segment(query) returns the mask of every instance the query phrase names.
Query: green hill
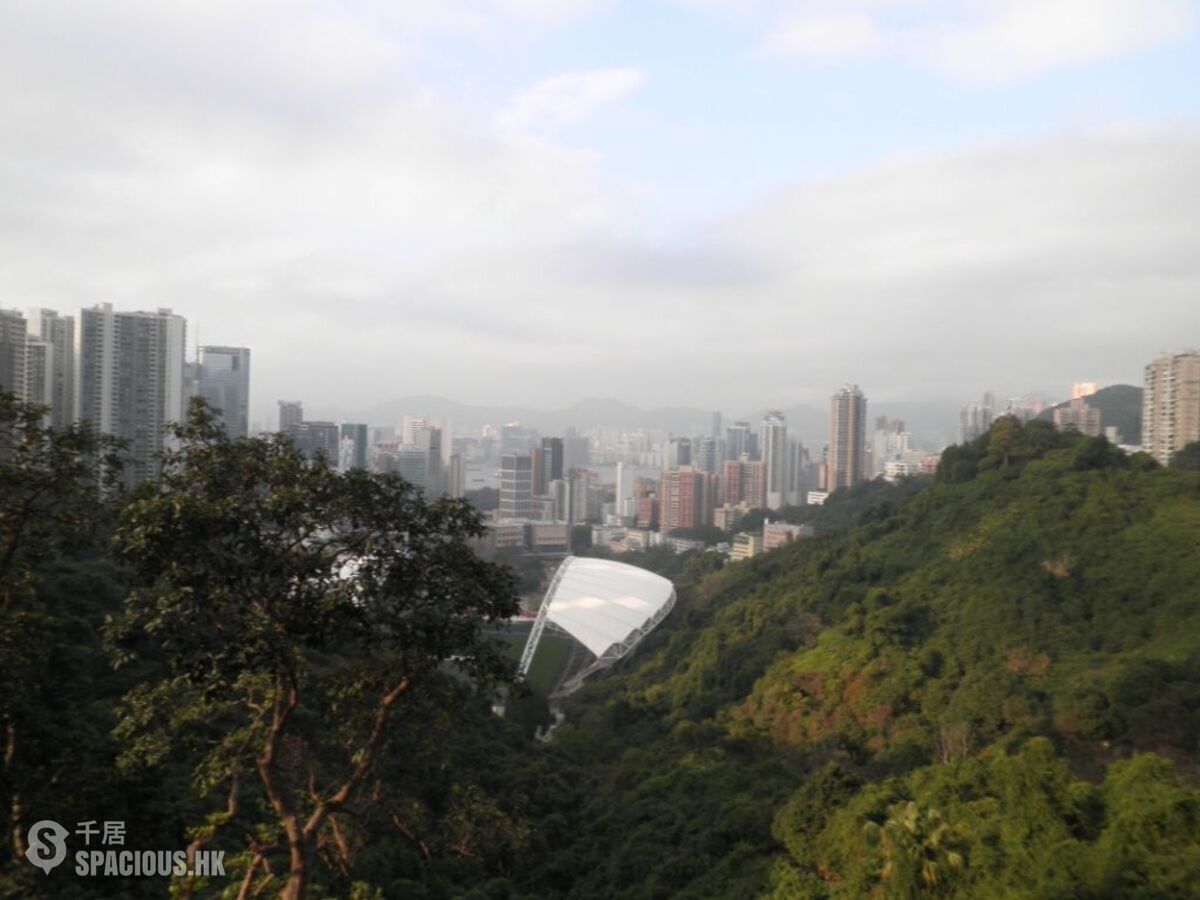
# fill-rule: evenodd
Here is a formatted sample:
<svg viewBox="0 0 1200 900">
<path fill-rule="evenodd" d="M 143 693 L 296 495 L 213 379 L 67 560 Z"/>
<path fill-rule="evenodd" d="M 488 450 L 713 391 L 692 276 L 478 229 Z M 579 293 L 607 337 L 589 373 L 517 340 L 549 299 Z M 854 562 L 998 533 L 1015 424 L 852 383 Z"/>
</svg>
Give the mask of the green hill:
<svg viewBox="0 0 1200 900">
<path fill-rule="evenodd" d="M 1137 445 L 1141 440 L 1143 388 L 1127 385 L 1114 385 L 1100 389 L 1094 394 L 1086 398 L 1088 404 L 1100 410 L 1103 427 L 1115 426 L 1119 430 L 1122 443 Z M 1045 421 L 1053 421 L 1053 410 L 1069 406 L 1069 401 L 1057 405 L 1042 412 L 1038 418 Z"/>
<path fill-rule="evenodd" d="M 267 441 L 226 444 L 215 434 L 189 451 L 204 477 L 163 504 L 149 486 L 129 497 L 101 495 L 88 431 L 40 432 L 41 414 L 0 395 L 0 418 L 31 434 L 0 461 L 0 531 L 17 566 L 0 566 L 0 705 L 7 745 L 0 767 L 0 899 L 275 895 L 291 855 L 272 816 L 283 806 L 249 776 L 265 765 L 300 803 L 352 763 L 363 790 L 332 795 L 337 817 L 311 835 L 311 897 L 404 898 L 1062 898 L 1195 897 L 1200 871 L 1200 447 L 1194 443 L 1168 469 L 1102 441 L 1004 417 L 979 441 L 946 450 L 936 478 L 837 491 L 813 517 L 822 535 L 730 566 L 714 553 L 676 556 L 664 548 L 622 557 L 666 574 L 677 584 L 677 608 L 624 662 L 571 697 L 552 741 L 533 737 L 552 720 L 543 695 L 567 649 L 561 641 L 528 690 L 508 689 L 506 718 L 493 716 L 494 693 L 464 658 L 423 670 L 394 708 L 361 705 L 411 649 L 483 628 L 484 620 L 425 604 L 440 626 L 407 614 L 372 623 L 340 573 L 303 616 L 294 603 L 277 604 L 275 626 L 261 630 L 263 567 L 247 566 L 240 602 L 229 593 L 226 559 L 271 530 L 228 522 L 230 501 L 308 515 L 311 502 L 340 496 L 352 512 L 390 515 L 408 487 L 389 477 L 311 469 L 288 448 Z M 227 854 L 230 879 L 77 878 L 70 866 L 46 875 L 23 858 L 25 826 L 43 819 L 72 823 L 90 815 L 128 822 L 137 847 L 207 845 Z M 444 541 L 446 522 L 463 534 L 482 526 L 469 505 L 447 500 L 409 510 L 403 533 L 433 517 L 435 572 L 469 570 L 445 596 L 458 599 L 494 576 L 504 598 L 513 592 L 506 572 L 480 569 L 469 546 Z M 160 555 L 171 577 L 195 575 L 209 602 L 150 578 L 114 548 L 145 539 L 145 503 L 152 500 L 171 527 L 156 532 L 214 554 L 200 566 L 185 552 Z M 188 690 L 183 679 L 239 672 L 287 638 L 292 668 L 275 678 L 242 673 L 225 689 L 249 690 L 238 700 Z M 319 562 L 323 547 L 291 540 L 267 557 L 285 590 Z M 185 627 L 135 627 L 121 618 L 186 603 Z M 297 478 L 288 491 L 229 491 L 229 459 L 241 477 Z M 477 657 L 489 667 L 523 640 L 492 625 Z M 412 624 L 414 636 L 370 671 L 370 641 Z M 380 753 L 374 767 L 361 767 L 356 732 Z M 403 579 L 392 600 L 427 596 Z M 168 661 L 182 652 L 207 654 L 183 668 Z M 311 612 L 342 605 L 314 630 Z M 337 622 L 350 629 L 338 642 L 328 635 Z M 392 710 L 384 744 L 380 708 Z M 236 628 L 216 616 L 246 616 Z"/>
<path fill-rule="evenodd" d="M 1128 457 L 1101 440 L 1056 433 L 1050 425 L 1003 419 L 980 441 L 948 451 L 935 483 L 898 506 L 868 511 L 859 526 L 832 538 L 801 543 L 715 573 L 685 572 L 680 578 L 680 608 L 621 674 L 581 691 L 553 745 L 584 773 L 566 847 L 538 875 L 543 887 L 575 897 L 755 896 L 1184 897 L 1200 882 L 1200 794 L 1195 790 L 1200 716 L 1200 475 L 1159 469 L 1144 456 Z"/>
</svg>

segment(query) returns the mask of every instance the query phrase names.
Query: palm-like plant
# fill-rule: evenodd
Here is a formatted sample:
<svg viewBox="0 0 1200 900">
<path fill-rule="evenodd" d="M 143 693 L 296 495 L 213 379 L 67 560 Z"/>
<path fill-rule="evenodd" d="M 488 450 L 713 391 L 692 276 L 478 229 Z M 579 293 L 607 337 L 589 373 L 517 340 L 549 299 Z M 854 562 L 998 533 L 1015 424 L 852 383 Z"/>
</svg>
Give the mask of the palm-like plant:
<svg viewBox="0 0 1200 900">
<path fill-rule="evenodd" d="M 889 817 L 882 825 L 869 821 L 864 827 L 864 834 L 869 842 L 878 848 L 883 861 L 878 872 L 886 896 L 903 898 L 944 893 L 956 874 L 965 868 L 965 856 L 960 852 L 961 840 L 952 826 L 945 822 L 937 809 L 921 810 L 913 800 L 889 807 Z"/>
</svg>

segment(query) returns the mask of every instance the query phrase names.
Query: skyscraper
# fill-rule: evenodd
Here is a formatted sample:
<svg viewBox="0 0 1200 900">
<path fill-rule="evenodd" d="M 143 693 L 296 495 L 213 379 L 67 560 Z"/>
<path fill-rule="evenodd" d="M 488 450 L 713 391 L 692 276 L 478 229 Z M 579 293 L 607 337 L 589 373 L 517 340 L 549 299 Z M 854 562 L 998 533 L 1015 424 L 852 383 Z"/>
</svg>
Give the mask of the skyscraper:
<svg viewBox="0 0 1200 900">
<path fill-rule="evenodd" d="M 79 417 L 90 422 L 100 431 L 126 440 L 124 480 L 128 486 L 158 473 L 157 456 L 165 446 L 166 423 L 182 421 L 185 416 L 185 368 L 186 320 L 166 309 L 149 312 L 115 312 L 110 304 L 102 304 L 81 311 L 78 337 Z"/>
<path fill-rule="evenodd" d="M 51 407 L 50 424 L 59 428 L 67 426 L 78 418 L 78 407 L 76 393 L 76 356 L 75 319 L 47 309 L 31 308 L 27 316 L 29 336 L 46 344 L 50 350 L 46 364 L 49 375 L 45 402 Z"/>
<path fill-rule="evenodd" d="M 545 484 L 540 492 L 545 493 L 550 482 L 564 479 L 565 466 L 564 445 L 562 437 L 545 437 L 540 441 L 543 455 L 544 476 Z"/>
<path fill-rule="evenodd" d="M 501 519 L 528 519 L 532 517 L 533 503 L 532 460 L 528 454 L 505 454 L 501 461 L 499 510 Z"/>
<path fill-rule="evenodd" d="M 831 492 L 840 488 L 852 487 L 866 478 L 866 448 L 865 429 L 867 401 L 857 385 L 847 385 L 831 397 L 829 427 L 830 441 L 827 483 L 827 489 Z"/>
<path fill-rule="evenodd" d="M 246 348 L 214 346 L 201 346 L 198 352 L 196 393 L 213 407 L 220 411 L 218 418 L 229 437 L 234 439 L 249 436 L 250 350 Z"/>
<path fill-rule="evenodd" d="M 731 460 L 739 460 L 744 453 L 750 453 L 749 440 L 751 434 L 749 422 L 737 421 L 726 430 L 726 450 L 727 458 Z M 755 454 L 750 454 L 750 458 L 755 458 Z"/>
<path fill-rule="evenodd" d="M 444 492 L 444 467 L 443 463 L 442 428 L 429 425 L 425 425 L 415 431 L 414 439 L 415 446 L 426 454 L 426 468 L 427 472 L 426 483 L 426 489 L 431 495 L 438 496 Z"/>
<path fill-rule="evenodd" d="M 278 432 L 294 436 L 304 418 L 302 402 L 297 401 L 290 401 L 278 400 Z"/>
<path fill-rule="evenodd" d="M 778 509 L 787 504 L 788 472 L 788 455 L 786 422 L 782 413 L 778 411 L 770 411 L 763 420 L 760 427 L 760 442 L 765 471 L 766 508 Z"/>
<path fill-rule="evenodd" d="M 1200 440 L 1200 351 L 1179 351 L 1159 355 L 1145 367 L 1144 378 L 1142 448 L 1161 464 L 1167 465 L 1178 451 L 1189 444 Z"/>
</svg>

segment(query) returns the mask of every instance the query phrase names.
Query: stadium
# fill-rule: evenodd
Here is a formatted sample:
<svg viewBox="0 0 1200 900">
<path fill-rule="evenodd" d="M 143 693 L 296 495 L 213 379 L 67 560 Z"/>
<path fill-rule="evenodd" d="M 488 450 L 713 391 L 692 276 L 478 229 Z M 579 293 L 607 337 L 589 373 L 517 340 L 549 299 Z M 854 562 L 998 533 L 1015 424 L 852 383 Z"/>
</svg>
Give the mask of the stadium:
<svg viewBox="0 0 1200 900">
<path fill-rule="evenodd" d="M 670 612 L 676 602 L 676 592 L 671 581 L 641 568 L 605 559 L 568 557 L 561 563 L 550 584 L 534 621 L 520 661 L 520 674 L 527 675 L 546 633 L 560 633 L 569 636 L 583 653 L 574 653 L 558 679 L 553 695 L 562 697 L 574 690 L 589 676 L 612 665 L 629 654 Z"/>
</svg>

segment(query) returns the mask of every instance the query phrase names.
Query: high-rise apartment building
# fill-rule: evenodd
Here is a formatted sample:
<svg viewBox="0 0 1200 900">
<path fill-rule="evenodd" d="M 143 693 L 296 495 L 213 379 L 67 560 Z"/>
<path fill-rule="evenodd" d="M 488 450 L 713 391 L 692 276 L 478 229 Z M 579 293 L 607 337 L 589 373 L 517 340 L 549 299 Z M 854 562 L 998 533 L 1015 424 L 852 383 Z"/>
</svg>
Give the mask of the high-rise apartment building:
<svg viewBox="0 0 1200 900">
<path fill-rule="evenodd" d="M 664 472 L 659 488 L 659 530 L 665 535 L 677 529 L 698 527 L 712 522 L 713 504 L 716 498 L 716 476 L 698 471 L 690 466 L 683 466 L 678 469 Z"/>
<path fill-rule="evenodd" d="M 763 508 L 766 502 L 765 491 L 765 462 L 745 460 L 738 461 L 732 460 L 726 461 L 723 467 L 721 502 L 733 506 L 744 503 L 753 508 Z"/>
<path fill-rule="evenodd" d="M 26 341 L 25 376 L 25 399 L 29 402 L 48 408 L 43 420 L 44 425 L 52 425 L 52 415 L 49 411 L 52 403 L 53 371 L 54 351 L 50 344 L 27 336 Z"/>
<path fill-rule="evenodd" d="M 23 315 L 17 311 L 0 309 L 0 390 L 14 394 L 19 400 L 27 400 L 27 322 Z"/>
<path fill-rule="evenodd" d="M 1144 368 L 1144 378 L 1142 437 L 1142 448 L 1163 465 L 1168 465 L 1175 453 L 1189 444 L 1200 440 L 1200 351 L 1192 350 L 1160 354 Z"/>
<path fill-rule="evenodd" d="M 766 507 L 770 509 L 778 509 L 787 504 L 788 476 L 788 451 L 786 423 L 783 414 L 778 411 L 771 411 L 764 418 L 760 426 L 760 443 L 765 470 L 766 488 Z"/>
<path fill-rule="evenodd" d="M 502 457 L 501 464 L 499 511 L 501 519 L 528 519 L 532 518 L 533 506 L 532 460 L 528 454 L 507 454 Z"/>
<path fill-rule="evenodd" d="M 47 381 L 43 402 L 50 407 L 50 425 L 61 429 L 78 419 L 76 357 L 76 323 L 73 317 L 60 315 L 55 311 L 39 308 L 30 308 L 27 317 L 29 337 L 47 345 L 48 351 L 44 362 Z"/>
<path fill-rule="evenodd" d="M 122 478 L 128 486 L 158 474 L 158 455 L 164 449 L 166 424 L 184 420 L 186 411 L 185 366 L 186 320 L 166 309 L 149 312 L 116 312 L 110 304 L 101 304 L 80 312 L 78 341 L 79 415 L 100 431 L 126 440 L 126 465 Z"/>
<path fill-rule="evenodd" d="M 854 486 L 866 478 L 866 417 L 867 401 L 857 385 L 846 385 L 831 397 L 829 428 L 830 440 L 827 481 L 829 491 Z"/>
<path fill-rule="evenodd" d="M 1101 412 L 1099 408 L 1091 406 L 1082 396 L 1070 401 L 1067 406 L 1054 409 L 1053 414 L 1053 420 L 1056 427 L 1060 430 L 1072 430 L 1089 437 L 1098 437 L 1103 433 Z"/>
<path fill-rule="evenodd" d="M 958 443 L 963 444 L 972 442 L 988 432 L 994 422 L 995 414 L 995 404 L 993 394 L 985 393 L 981 401 L 972 403 L 961 409 L 958 433 Z"/>
<path fill-rule="evenodd" d="M 219 412 L 218 419 L 229 437 L 235 439 L 249 436 L 250 349 L 241 347 L 201 346 L 198 351 L 196 374 L 196 394 Z"/>
</svg>

